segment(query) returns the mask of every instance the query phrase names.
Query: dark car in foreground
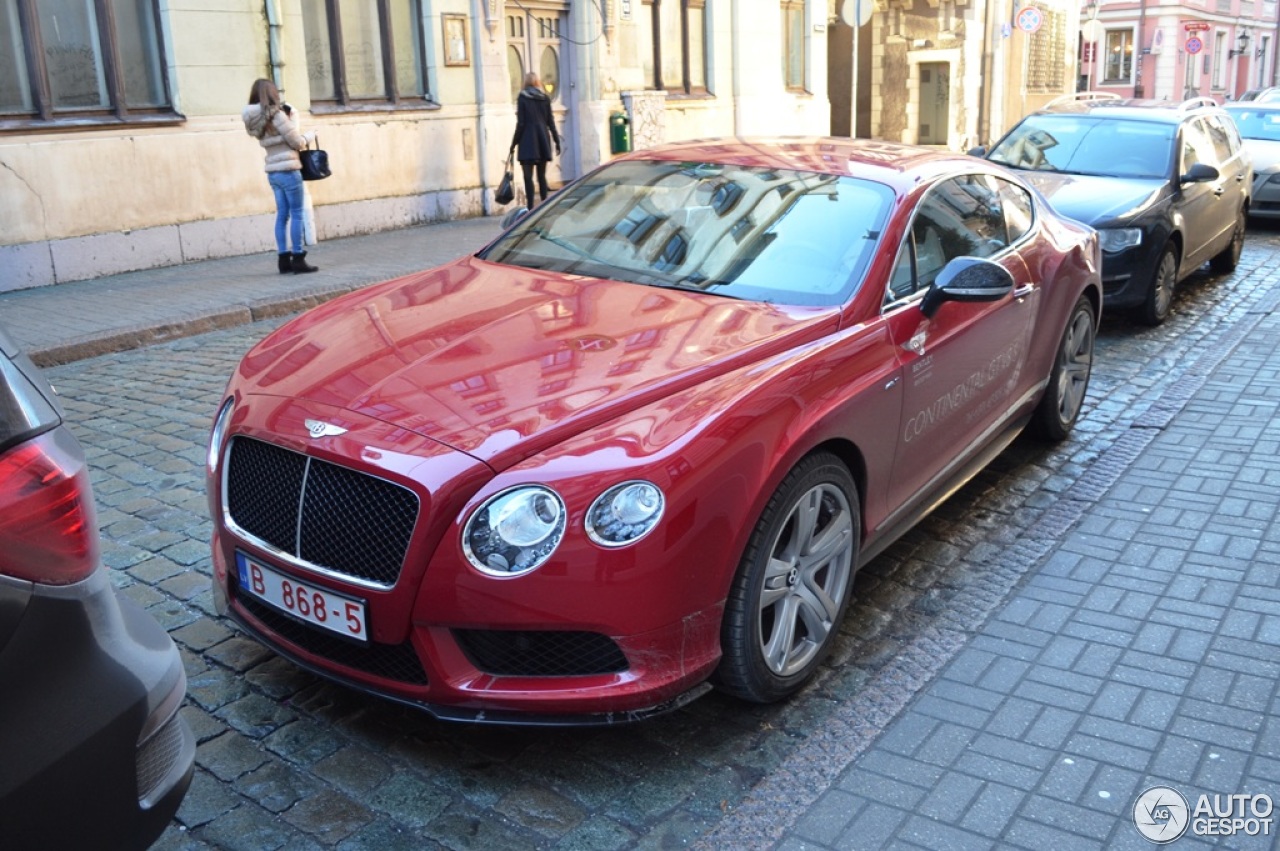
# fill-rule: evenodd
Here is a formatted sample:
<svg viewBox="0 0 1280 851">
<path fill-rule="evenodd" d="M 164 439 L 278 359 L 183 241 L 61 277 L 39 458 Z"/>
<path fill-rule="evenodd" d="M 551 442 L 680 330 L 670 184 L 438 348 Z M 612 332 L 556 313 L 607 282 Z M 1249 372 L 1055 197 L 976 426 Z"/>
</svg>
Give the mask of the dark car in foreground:
<svg viewBox="0 0 1280 851">
<path fill-rule="evenodd" d="M 168 826 L 191 781 L 196 741 L 178 711 L 185 697 L 186 677 L 178 650 L 166 632 L 132 601 L 116 593 L 99 559 L 98 532 L 87 464 L 81 446 L 64 425 L 61 406 L 49 383 L 0 329 L 0 849 L 144 849 Z"/>
<path fill-rule="evenodd" d="M 1252 166 L 1253 176 L 1252 194 L 1249 214 L 1255 218 L 1280 219 L 1280 102 L 1266 101 L 1255 101 L 1247 103 L 1228 104 L 1223 107 L 1235 123 Z"/>
<path fill-rule="evenodd" d="M 1209 262 L 1216 273 L 1233 271 L 1242 251 L 1250 199 L 1251 166 L 1232 119 L 1209 98 L 1195 98 L 1182 103 L 1151 100 L 1123 100 L 1084 92 L 1080 97 L 1061 99 L 1024 118 L 988 151 L 976 149 L 989 160 L 1018 170 L 1061 213 L 1099 229 L 1103 256 L 1103 281 L 1107 308 L 1129 308 L 1140 322 L 1156 326 L 1168 317 L 1176 284 Z"/>
<path fill-rule="evenodd" d="M 1012 172 L 974 158 L 879 142 L 820 139 L 695 141 L 623 156 L 566 186 L 474 256 L 360 291 L 310 311 L 269 335 L 244 357 L 219 405 L 208 452 L 216 604 L 245 630 L 306 669 L 449 719 L 527 723 L 606 723 L 633 720 L 682 705 L 714 686 L 748 701 L 777 701 L 803 687 L 831 648 L 852 593 L 854 573 L 990 461 L 1029 423 L 1050 440 L 1066 439 L 1084 403 L 1101 300 L 1097 235 L 1055 213 Z"/>
</svg>

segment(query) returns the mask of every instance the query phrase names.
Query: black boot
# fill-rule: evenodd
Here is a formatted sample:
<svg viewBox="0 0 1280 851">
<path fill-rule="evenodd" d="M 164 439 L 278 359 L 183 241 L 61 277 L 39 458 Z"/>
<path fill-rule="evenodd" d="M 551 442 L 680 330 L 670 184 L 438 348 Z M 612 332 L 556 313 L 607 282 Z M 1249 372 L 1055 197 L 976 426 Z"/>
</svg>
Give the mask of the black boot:
<svg viewBox="0 0 1280 851">
<path fill-rule="evenodd" d="M 292 255 L 288 252 L 284 253 L 278 254 L 278 271 L 282 274 L 288 273 L 293 271 L 292 266 Z"/>
<path fill-rule="evenodd" d="M 291 271 L 296 274 L 314 272 L 318 271 L 319 267 L 307 264 L 305 260 L 306 252 L 296 252 L 292 254 Z"/>
</svg>

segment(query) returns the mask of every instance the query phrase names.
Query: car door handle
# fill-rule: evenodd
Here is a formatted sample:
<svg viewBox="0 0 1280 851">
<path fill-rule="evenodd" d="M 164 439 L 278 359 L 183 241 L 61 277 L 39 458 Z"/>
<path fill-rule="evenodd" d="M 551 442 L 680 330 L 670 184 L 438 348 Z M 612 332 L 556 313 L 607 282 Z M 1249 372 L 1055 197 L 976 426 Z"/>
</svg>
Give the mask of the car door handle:
<svg viewBox="0 0 1280 851">
<path fill-rule="evenodd" d="M 1220 197 L 1225 193 L 1225 187 L 1219 186 L 1214 191 L 1214 196 Z"/>
<path fill-rule="evenodd" d="M 1035 284 L 1031 282 L 1018 286 L 1012 293 L 1012 298 L 1020 300 L 1027 297 L 1033 293 L 1035 289 Z"/>
</svg>

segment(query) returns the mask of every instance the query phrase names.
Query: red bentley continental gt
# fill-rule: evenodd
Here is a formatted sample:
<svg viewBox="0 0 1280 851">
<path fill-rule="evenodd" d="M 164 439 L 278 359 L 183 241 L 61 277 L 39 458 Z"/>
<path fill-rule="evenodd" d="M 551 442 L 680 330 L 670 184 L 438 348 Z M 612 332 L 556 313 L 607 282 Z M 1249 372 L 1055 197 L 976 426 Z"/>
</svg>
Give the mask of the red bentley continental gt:
<svg viewBox="0 0 1280 851">
<path fill-rule="evenodd" d="M 1057 215 L 1013 173 L 983 160 L 875 141 L 820 139 L 695 141 L 623 156 L 566 186 L 474 256 L 360 291 L 310 311 L 271 334 L 245 356 L 215 417 L 208 456 L 215 592 L 221 610 L 272 649 L 319 674 L 450 719 L 513 723 L 624 722 L 680 706 L 714 686 L 750 701 L 775 701 L 796 692 L 824 660 L 850 598 L 854 573 L 991 460 L 1028 424 L 1050 440 L 1064 440 L 1079 415 L 1088 383 L 1101 298 L 1096 232 Z"/>
</svg>

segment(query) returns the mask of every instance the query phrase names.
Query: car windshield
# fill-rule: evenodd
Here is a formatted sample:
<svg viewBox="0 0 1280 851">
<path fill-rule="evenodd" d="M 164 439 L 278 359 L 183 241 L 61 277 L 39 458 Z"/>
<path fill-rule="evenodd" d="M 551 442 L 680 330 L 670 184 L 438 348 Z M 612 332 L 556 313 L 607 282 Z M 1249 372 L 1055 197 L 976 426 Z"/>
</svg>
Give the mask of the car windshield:
<svg viewBox="0 0 1280 851">
<path fill-rule="evenodd" d="M 1280 141 L 1280 109 L 1261 109 L 1245 107 L 1227 108 L 1227 110 L 1243 138 L 1268 141 Z"/>
<path fill-rule="evenodd" d="M 793 305 L 833 306 L 846 302 L 861 280 L 872 257 L 893 202 L 893 192 L 883 184 L 847 177 L 792 170 L 699 162 L 629 160 L 608 165 L 558 193 L 480 254 L 486 261 L 657 286 L 703 291 L 727 297 Z"/>
<path fill-rule="evenodd" d="M 1026 118 L 989 153 L 990 160 L 1016 168 L 1113 177 L 1166 179 L 1170 173 L 1175 125 L 1142 121 L 1078 115 L 1034 115 Z"/>
</svg>

